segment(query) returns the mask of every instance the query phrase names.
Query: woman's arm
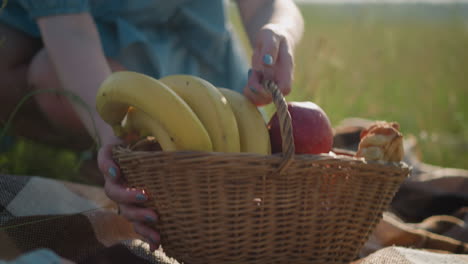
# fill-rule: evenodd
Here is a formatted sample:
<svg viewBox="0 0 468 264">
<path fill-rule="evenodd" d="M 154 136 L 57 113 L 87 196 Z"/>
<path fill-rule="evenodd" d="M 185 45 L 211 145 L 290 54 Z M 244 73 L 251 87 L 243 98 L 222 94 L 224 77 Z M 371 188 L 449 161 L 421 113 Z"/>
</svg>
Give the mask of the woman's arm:
<svg viewBox="0 0 468 264">
<path fill-rule="evenodd" d="M 72 102 L 74 109 L 89 132 L 94 137 L 99 137 L 101 143 L 104 144 L 113 137 L 112 129 L 100 118 L 95 108 L 96 101 L 95 100 L 96 94 L 101 82 L 111 74 L 111 70 L 104 55 L 98 33 L 91 16 L 87 13 L 77 14 L 44 17 L 37 20 L 48 56 L 54 67 L 63 89 L 70 91 L 82 98 L 85 103 L 89 106 L 92 116 L 96 123 L 98 133 L 96 136 L 92 121 L 88 111 L 82 105 Z"/>
<path fill-rule="evenodd" d="M 88 13 L 81 14 L 63 15 L 40 18 L 38 22 L 48 56 L 54 67 L 62 88 L 71 91 L 80 97 L 89 106 L 92 116 L 96 123 L 99 134 L 95 135 L 91 117 L 89 116 L 89 112 L 80 105 L 72 102 L 73 107 L 90 134 L 100 138 L 102 146 L 98 154 L 98 165 L 104 175 L 105 183 L 104 189 L 107 196 L 119 204 L 121 214 L 132 222 L 136 232 L 141 234 L 150 244 L 151 249 L 158 248 L 159 234 L 144 224 L 156 221 L 157 216 L 153 210 L 144 208 L 137 205 L 143 203 L 149 198 L 144 191 L 126 187 L 117 166 L 112 160 L 111 145 L 116 143 L 117 139 L 113 134 L 111 127 L 102 120 L 96 110 L 96 97 L 97 91 L 102 82 L 112 73 L 104 55 L 98 33 L 92 18 Z"/>
<path fill-rule="evenodd" d="M 304 29 L 304 23 L 301 13 L 292 0 L 237 0 L 240 13 L 244 26 L 253 48 L 252 65 L 247 85 L 244 89 L 244 94 L 253 102 L 258 105 L 263 105 L 271 102 L 271 95 L 265 91 L 262 85 L 264 80 L 274 80 L 281 92 L 286 95 L 290 92 L 293 78 L 294 60 L 294 51 L 296 46 L 302 37 Z"/>
</svg>

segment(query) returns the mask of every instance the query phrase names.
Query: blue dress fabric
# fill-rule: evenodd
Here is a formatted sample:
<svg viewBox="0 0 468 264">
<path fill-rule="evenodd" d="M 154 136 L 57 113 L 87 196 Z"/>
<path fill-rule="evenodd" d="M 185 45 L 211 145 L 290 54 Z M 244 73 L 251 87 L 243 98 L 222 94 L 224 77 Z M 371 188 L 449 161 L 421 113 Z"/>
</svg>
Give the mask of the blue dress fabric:
<svg viewBox="0 0 468 264">
<path fill-rule="evenodd" d="M 0 23 L 5 23 L 35 37 L 41 37 L 36 21 L 40 17 L 88 12 L 92 15 L 99 31 L 105 55 L 122 63 L 127 69 L 140 72 L 158 78 L 172 74 L 189 74 L 199 76 L 219 87 L 224 87 L 241 92 L 247 80 L 247 62 L 238 40 L 233 33 L 227 15 L 227 3 L 222 0 L 8 0 L 6 7 L 0 14 Z"/>
</svg>

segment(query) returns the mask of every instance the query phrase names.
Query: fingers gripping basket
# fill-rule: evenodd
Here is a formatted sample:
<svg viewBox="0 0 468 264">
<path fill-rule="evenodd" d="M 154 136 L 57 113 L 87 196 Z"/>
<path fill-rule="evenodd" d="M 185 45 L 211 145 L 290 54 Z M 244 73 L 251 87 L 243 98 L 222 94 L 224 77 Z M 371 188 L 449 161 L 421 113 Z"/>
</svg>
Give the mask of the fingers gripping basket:
<svg viewBox="0 0 468 264">
<path fill-rule="evenodd" d="M 283 139 L 283 154 L 265 155 L 242 153 L 135 151 L 125 147 L 114 148 L 114 155 L 130 186 L 146 189 L 152 199 L 146 205 L 156 210 L 159 218 L 156 228 L 160 231 L 162 247 L 167 255 L 187 264 L 215 263 L 346 263 L 354 259 L 381 217 L 401 183 L 409 175 L 409 168 L 403 164 L 391 164 L 369 163 L 356 158 L 327 155 L 295 155 L 290 117 L 285 100 L 274 84 L 266 86 L 271 91 L 280 117 Z"/>
</svg>

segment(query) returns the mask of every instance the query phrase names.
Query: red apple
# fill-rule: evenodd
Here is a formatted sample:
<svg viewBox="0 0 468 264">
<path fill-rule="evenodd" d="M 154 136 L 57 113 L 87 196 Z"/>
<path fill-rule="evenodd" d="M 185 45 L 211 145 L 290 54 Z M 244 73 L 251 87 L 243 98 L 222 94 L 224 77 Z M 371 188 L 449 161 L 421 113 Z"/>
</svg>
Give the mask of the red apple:
<svg viewBox="0 0 468 264">
<path fill-rule="evenodd" d="M 292 120 L 293 134 L 296 154 L 312 154 L 327 153 L 332 149 L 333 141 L 333 131 L 329 119 L 323 109 L 314 103 L 307 101 L 305 102 L 288 102 L 288 110 L 291 116 Z M 270 120 L 268 125 L 272 149 L 272 153 L 277 153 L 282 151 L 282 142 L 279 123 L 277 113 L 275 113 Z"/>
</svg>

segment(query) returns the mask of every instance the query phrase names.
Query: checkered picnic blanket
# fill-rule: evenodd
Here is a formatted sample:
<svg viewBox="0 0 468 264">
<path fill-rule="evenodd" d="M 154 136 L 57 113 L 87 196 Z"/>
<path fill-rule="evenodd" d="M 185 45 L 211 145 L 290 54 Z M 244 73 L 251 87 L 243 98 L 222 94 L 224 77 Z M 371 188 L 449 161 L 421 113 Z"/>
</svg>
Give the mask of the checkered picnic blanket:
<svg viewBox="0 0 468 264">
<path fill-rule="evenodd" d="M 150 252 L 148 247 L 133 230 L 131 224 L 116 213 L 116 205 L 106 197 L 102 188 L 38 177 L 4 175 L 0 175 L 0 259 L 9 260 L 17 258 L 23 254 L 41 248 L 47 248 L 63 258 L 79 263 L 140 263 L 173 264 L 178 262 L 165 256 L 162 251 Z"/>
</svg>

